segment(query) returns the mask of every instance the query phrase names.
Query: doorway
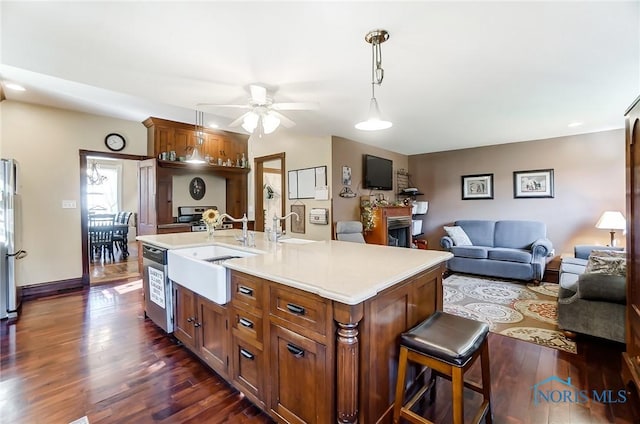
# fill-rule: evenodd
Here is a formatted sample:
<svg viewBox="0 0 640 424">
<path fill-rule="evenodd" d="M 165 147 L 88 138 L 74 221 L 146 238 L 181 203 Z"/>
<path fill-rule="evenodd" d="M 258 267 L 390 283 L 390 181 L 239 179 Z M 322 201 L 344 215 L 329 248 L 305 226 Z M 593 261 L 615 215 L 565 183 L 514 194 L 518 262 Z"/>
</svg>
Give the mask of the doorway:
<svg viewBox="0 0 640 424">
<path fill-rule="evenodd" d="M 82 258 L 82 280 L 85 285 L 141 278 L 137 244 L 135 240 L 137 232 L 138 192 L 138 161 L 147 158 L 143 156 L 80 150 L 80 187 Z"/>
<path fill-rule="evenodd" d="M 265 231 L 265 228 L 271 228 L 271 217 L 275 214 L 281 217 L 285 210 L 286 183 L 284 178 L 285 166 L 285 152 L 275 154 L 254 158 L 255 182 L 255 227 L 256 231 Z"/>
</svg>

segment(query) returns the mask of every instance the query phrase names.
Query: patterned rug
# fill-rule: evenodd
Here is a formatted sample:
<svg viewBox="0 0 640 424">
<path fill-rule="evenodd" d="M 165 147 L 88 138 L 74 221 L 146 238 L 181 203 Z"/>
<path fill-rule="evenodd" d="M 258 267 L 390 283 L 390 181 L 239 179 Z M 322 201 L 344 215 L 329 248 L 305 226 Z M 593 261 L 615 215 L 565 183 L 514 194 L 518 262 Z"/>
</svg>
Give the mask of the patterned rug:
<svg viewBox="0 0 640 424">
<path fill-rule="evenodd" d="M 489 278 L 483 278 L 461 274 L 454 274 L 444 280 L 444 311 L 456 315 L 485 322 L 489 325 L 492 332 L 572 353 L 577 353 L 575 342 L 568 339 L 559 330 L 557 324 L 557 308 L 558 284 L 543 283 L 538 286 L 531 284 L 517 283 Z"/>
</svg>

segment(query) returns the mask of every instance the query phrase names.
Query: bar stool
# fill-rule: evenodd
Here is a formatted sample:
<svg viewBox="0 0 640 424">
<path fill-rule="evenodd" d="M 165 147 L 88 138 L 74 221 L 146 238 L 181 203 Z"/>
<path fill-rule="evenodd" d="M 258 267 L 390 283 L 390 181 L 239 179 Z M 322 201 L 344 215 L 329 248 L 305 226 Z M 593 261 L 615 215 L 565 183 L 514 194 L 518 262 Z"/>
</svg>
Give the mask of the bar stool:
<svg viewBox="0 0 640 424">
<path fill-rule="evenodd" d="M 490 373 L 487 337 L 489 329 L 487 324 L 439 311 L 409 331 L 402 334 L 393 418 L 394 424 L 398 424 L 401 417 L 413 423 L 433 423 L 410 410 L 415 404 L 430 388 L 432 401 L 435 388 L 435 380 L 438 375 L 451 379 L 453 419 L 453 424 L 464 424 L 464 400 L 463 391 L 465 386 L 483 395 L 483 402 L 472 423 L 479 423 L 484 416 L 487 424 L 492 424 L 492 415 L 490 405 Z M 407 403 L 403 405 L 405 382 L 408 360 L 430 368 L 432 372 L 429 384 L 421 388 Z M 464 381 L 464 374 L 473 364 L 479 355 L 481 357 L 482 377 L 482 387 Z"/>
</svg>

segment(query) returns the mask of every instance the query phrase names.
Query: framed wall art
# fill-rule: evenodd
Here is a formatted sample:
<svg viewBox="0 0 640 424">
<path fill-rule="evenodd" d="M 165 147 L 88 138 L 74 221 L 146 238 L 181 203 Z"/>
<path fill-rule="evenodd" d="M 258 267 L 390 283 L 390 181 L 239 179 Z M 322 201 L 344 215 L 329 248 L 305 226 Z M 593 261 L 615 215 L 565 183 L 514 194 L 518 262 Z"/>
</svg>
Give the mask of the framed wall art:
<svg viewBox="0 0 640 424">
<path fill-rule="evenodd" d="M 493 174 L 478 174 L 474 175 L 465 175 L 461 177 L 462 200 L 491 199 L 494 197 L 493 180 Z"/>
<path fill-rule="evenodd" d="M 554 169 L 544 169 L 540 170 L 513 171 L 514 198 L 554 198 Z"/>
</svg>

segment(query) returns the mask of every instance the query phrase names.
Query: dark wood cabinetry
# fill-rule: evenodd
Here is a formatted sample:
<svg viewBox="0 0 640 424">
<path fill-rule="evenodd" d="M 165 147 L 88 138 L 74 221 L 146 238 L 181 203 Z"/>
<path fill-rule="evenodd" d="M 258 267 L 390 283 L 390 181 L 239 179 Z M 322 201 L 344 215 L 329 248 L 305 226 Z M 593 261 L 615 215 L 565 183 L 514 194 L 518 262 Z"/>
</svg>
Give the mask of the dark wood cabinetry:
<svg viewBox="0 0 640 424">
<path fill-rule="evenodd" d="M 180 229 L 165 227 L 160 231 L 157 226 L 172 224 L 174 207 L 185 205 L 174 205 L 172 195 L 174 175 L 188 175 L 211 174 L 226 178 L 226 199 L 225 212 L 232 216 L 239 218 L 247 212 L 248 194 L 247 175 L 250 169 L 235 167 L 236 161 L 244 154 L 246 160 L 248 149 L 248 136 L 225 132 L 216 132 L 205 129 L 205 140 L 202 146 L 202 156 L 208 155 L 217 162 L 218 157 L 226 162 L 230 158 L 234 166 L 221 166 L 210 164 L 190 164 L 185 162 L 150 159 L 140 163 L 139 183 L 140 191 L 140 205 L 139 216 L 144 217 L 139 230 L 139 235 L 145 235 L 180 231 Z M 143 121 L 148 130 L 148 154 L 156 159 L 161 152 L 176 151 L 176 157 L 187 157 L 196 143 L 195 129 L 193 125 L 153 118 Z"/>
<path fill-rule="evenodd" d="M 212 368 L 280 423 L 356 423 L 391 422 L 390 410 L 393 402 L 396 373 L 398 335 L 442 308 L 442 273 L 445 267 L 440 264 L 407 279 L 358 304 L 350 305 L 324 298 L 315 294 L 237 271 L 231 271 L 231 302 L 224 306 L 214 304 L 174 283 L 175 307 L 175 336 Z"/>
<path fill-rule="evenodd" d="M 227 308 L 212 302 L 175 283 L 174 284 L 174 335 L 180 341 L 219 374 L 226 377 L 228 373 L 228 327 Z"/>
<path fill-rule="evenodd" d="M 174 301 L 174 336 L 192 351 L 196 350 L 196 324 L 198 320 L 197 313 L 197 305 L 196 301 L 197 295 L 191 291 L 175 283 L 173 287 Z"/>
<path fill-rule="evenodd" d="M 640 98 L 639 96 L 625 114 L 626 128 L 626 185 L 627 201 L 626 212 L 628 225 L 626 238 L 627 258 L 627 305 L 626 334 L 626 351 L 623 355 L 623 377 L 626 382 L 635 384 L 636 389 L 640 392 L 640 256 Z"/>
</svg>

